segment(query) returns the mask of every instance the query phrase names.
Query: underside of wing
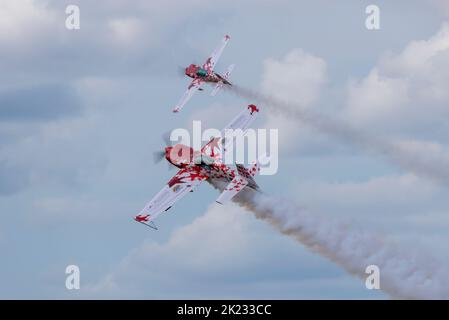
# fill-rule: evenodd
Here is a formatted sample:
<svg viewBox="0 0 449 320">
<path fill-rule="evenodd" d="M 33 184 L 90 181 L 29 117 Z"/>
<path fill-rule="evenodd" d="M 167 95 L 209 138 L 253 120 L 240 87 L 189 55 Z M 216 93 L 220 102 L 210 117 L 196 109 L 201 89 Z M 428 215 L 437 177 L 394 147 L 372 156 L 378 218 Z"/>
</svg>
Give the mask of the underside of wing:
<svg viewBox="0 0 449 320">
<path fill-rule="evenodd" d="M 231 200 L 232 198 L 247 186 L 248 182 L 246 179 L 240 176 L 236 176 L 225 188 L 217 199 L 216 202 L 220 204 L 224 204 Z"/>
<path fill-rule="evenodd" d="M 251 125 L 255 119 L 259 111 L 258 107 L 252 104 L 250 104 L 241 112 L 228 124 L 224 130 L 235 130 L 239 129 L 243 131 L 244 132 L 246 132 Z"/>
<path fill-rule="evenodd" d="M 203 173 L 201 168 L 197 166 L 192 166 L 180 170 L 164 187 L 142 210 L 135 218 L 136 221 L 149 225 L 157 216 L 171 208 L 171 206 L 189 192 L 194 190 L 203 181 L 209 177 Z"/>
<path fill-rule="evenodd" d="M 210 157 L 218 161 L 222 161 L 224 152 L 233 142 L 233 137 L 226 136 L 232 131 L 241 130 L 241 134 L 245 134 L 248 129 L 251 125 L 255 119 L 260 109 L 253 104 L 249 105 L 241 112 L 223 129 L 221 133 L 221 137 L 212 138 L 201 150 L 202 154 L 208 157 Z"/>
<path fill-rule="evenodd" d="M 188 88 L 183 95 L 178 103 L 173 110 L 175 113 L 180 111 L 191 98 L 198 89 L 200 89 L 201 85 L 203 81 L 200 79 L 194 79 L 190 84 Z"/>
<path fill-rule="evenodd" d="M 256 163 L 247 169 L 244 165 L 240 164 L 236 164 L 236 169 L 237 167 L 238 174 L 246 179 L 248 183 L 247 186 L 252 189 L 260 192 L 260 188 L 256 182 L 253 177 L 259 172 L 259 163 Z"/>
<path fill-rule="evenodd" d="M 211 70 L 212 72 L 221 55 L 229 40 L 230 40 L 230 36 L 226 35 L 223 38 L 221 43 L 207 59 L 205 63 L 203 64 L 203 68 L 210 72 Z"/>
</svg>

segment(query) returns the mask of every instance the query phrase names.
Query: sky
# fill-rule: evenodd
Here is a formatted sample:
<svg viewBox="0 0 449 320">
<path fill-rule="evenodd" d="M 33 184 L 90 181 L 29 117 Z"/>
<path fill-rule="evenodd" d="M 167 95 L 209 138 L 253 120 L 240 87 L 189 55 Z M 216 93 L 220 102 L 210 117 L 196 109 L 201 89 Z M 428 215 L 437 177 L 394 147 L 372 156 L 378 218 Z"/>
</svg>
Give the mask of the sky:
<svg viewBox="0 0 449 320">
<path fill-rule="evenodd" d="M 204 299 L 209 298 L 266 299 L 387 299 L 391 296 L 381 290 L 367 290 L 364 280 L 347 273 L 338 265 L 287 236 L 235 204 L 221 206 L 215 203 L 218 192 L 205 183 L 158 219 L 159 232 L 152 232 L 131 220 L 177 171 L 168 169 L 166 163 L 153 164 L 153 152 L 164 148 L 163 133 L 175 128 L 191 128 L 193 120 L 201 120 L 204 128 L 223 128 L 251 99 L 222 92 L 213 98 L 206 92 L 196 94 L 179 115 L 170 112 L 190 81 L 179 74 L 179 67 L 202 63 L 226 33 L 232 37 L 216 68 L 220 72 L 233 62 L 237 65 L 230 78 L 233 83 L 294 104 L 298 108 L 320 113 L 387 141 L 399 141 L 440 170 L 449 160 L 449 86 L 449 2 L 442 0 L 408 1 L 235 1 L 213 2 L 204 0 L 182 1 L 84 1 L 4 0 L 0 1 L 0 210 L 3 221 L 0 225 L 0 298 L 7 299 L 110 299 Z M 443 179 L 432 179 L 403 160 L 393 161 L 385 155 L 322 132 L 302 121 L 263 109 L 253 127 L 279 129 L 279 169 L 276 175 L 256 177 L 259 185 L 268 194 L 286 197 L 311 213 L 348 223 L 352 228 L 379 235 L 387 245 L 396 244 L 405 251 L 416 250 L 435 257 L 443 267 L 449 260 L 449 190 Z M 380 9 L 380 30 L 367 30 L 365 7 L 375 3 Z M 80 7 L 80 30 L 67 30 L 65 7 L 74 4 Z M 67 265 L 80 266 L 80 290 L 67 290 L 65 285 Z"/>
</svg>

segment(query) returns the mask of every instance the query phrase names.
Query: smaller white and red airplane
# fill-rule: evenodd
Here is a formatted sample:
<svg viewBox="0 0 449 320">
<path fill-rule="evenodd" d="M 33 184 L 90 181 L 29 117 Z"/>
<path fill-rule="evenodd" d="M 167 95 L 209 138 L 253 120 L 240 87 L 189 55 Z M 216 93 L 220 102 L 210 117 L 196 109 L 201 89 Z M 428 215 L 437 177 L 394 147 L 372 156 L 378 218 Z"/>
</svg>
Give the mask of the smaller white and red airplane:
<svg viewBox="0 0 449 320">
<path fill-rule="evenodd" d="M 180 111 L 190 99 L 197 90 L 202 91 L 201 85 L 204 83 L 211 83 L 216 84 L 215 87 L 211 93 L 211 96 L 215 96 L 218 91 L 225 85 L 232 85 L 228 80 L 230 74 L 235 66 L 232 64 L 230 65 L 224 75 L 222 76 L 214 71 L 214 68 L 227 44 L 230 39 L 230 35 L 225 35 L 221 43 L 207 59 L 202 67 L 192 64 L 185 68 L 185 75 L 193 79 L 188 88 L 178 103 L 172 111 L 176 113 Z"/>
<path fill-rule="evenodd" d="M 259 110 L 256 106 L 251 104 L 244 109 L 222 132 L 222 136 L 213 138 L 199 151 L 194 151 L 193 148 L 180 144 L 165 147 L 165 151 L 161 153 L 161 159 L 165 158 L 170 164 L 175 166 L 180 169 L 176 174 L 152 200 L 148 203 L 134 219 L 136 221 L 157 230 L 153 220 L 157 217 L 171 208 L 173 204 L 183 197 L 189 192 L 193 192 L 203 181 L 207 181 L 213 185 L 225 182 L 226 186 L 216 201 L 217 203 L 224 204 L 229 201 L 238 193 L 245 188 L 249 188 L 256 191 L 260 190 L 253 177 L 259 172 L 260 168 L 258 160 L 247 168 L 241 164 L 236 164 L 234 169 L 223 163 L 224 151 L 234 141 L 225 141 L 224 136 L 225 130 L 230 129 L 234 130 L 241 129 L 243 134 L 247 131 L 249 127 L 254 120 Z"/>
</svg>

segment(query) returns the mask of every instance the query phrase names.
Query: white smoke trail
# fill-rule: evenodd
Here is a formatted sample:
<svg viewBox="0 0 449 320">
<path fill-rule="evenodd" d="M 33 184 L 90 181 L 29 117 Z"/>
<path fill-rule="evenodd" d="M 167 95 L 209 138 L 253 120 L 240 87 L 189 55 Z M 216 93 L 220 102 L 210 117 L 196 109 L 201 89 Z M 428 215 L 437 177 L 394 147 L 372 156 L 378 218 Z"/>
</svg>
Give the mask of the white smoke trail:
<svg viewBox="0 0 449 320">
<path fill-rule="evenodd" d="M 310 213 L 299 208 L 289 200 L 242 191 L 234 198 L 234 202 L 252 211 L 257 218 L 267 221 L 282 233 L 293 237 L 302 244 L 335 262 L 348 272 L 363 279 L 367 277 L 365 270 L 368 265 L 376 265 L 380 268 L 381 289 L 395 298 L 428 299 L 449 299 L 449 272 L 445 266 L 422 251 L 415 251 L 385 241 L 379 236 L 371 234 L 334 219 L 324 218 Z M 435 144 L 423 144 L 388 140 L 351 127 L 347 124 L 320 114 L 310 112 L 295 105 L 234 85 L 229 91 L 235 94 L 261 103 L 270 110 L 298 120 L 314 127 L 322 132 L 346 142 L 350 142 L 366 150 L 386 156 L 392 162 L 407 170 L 449 186 L 449 156 Z M 221 185 L 213 184 L 217 188 L 222 189 Z"/>
<path fill-rule="evenodd" d="M 449 299 L 449 270 L 423 252 L 413 252 L 408 248 L 401 248 L 396 245 L 386 242 L 378 236 L 356 229 L 336 220 L 317 216 L 299 208 L 288 200 L 255 193 L 249 191 L 240 193 L 233 201 L 253 212 L 257 218 L 268 222 L 282 233 L 293 237 L 302 244 L 335 262 L 350 273 L 364 279 L 368 276 L 365 272 L 366 267 L 370 265 L 377 265 L 380 270 L 380 288 L 395 298 L 404 299 Z"/>
<path fill-rule="evenodd" d="M 432 146 L 429 148 L 430 143 L 424 144 L 417 144 L 416 142 L 398 141 L 383 138 L 379 135 L 374 135 L 352 127 L 348 124 L 336 119 L 332 119 L 323 114 L 314 113 L 310 111 L 293 104 L 279 100 L 273 97 L 241 87 L 234 85 L 231 87 L 226 87 L 227 91 L 254 101 L 257 101 L 270 109 L 274 113 L 282 114 L 289 118 L 294 118 L 326 134 L 339 139 L 345 142 L 349 142 L 362 148 L 368 151 L 377 153 L 382 155 L 400 167 L 406 170 L 414 173 L 418 176 L 429 178 L 445 185 L 449 185 L 449 154 Z"/>
<path fill-rule="evenodd" d="M 387 293 L 394 298 L 403 299 L 449 299 L 449 272 L 445 265 L 431 257 L 425 252 L 399 246 L 393 243 L 386 241 L 380 237 L 335 219 L 322 217 L 303 210 L 287 199 L 275 197 L 245 189 L 233 198 L 233 202 L 254 213 L 256 217 L 269 223 L 281 233 L 292 237 L 313 251 L 325 256 L 351 274 L 363 279 L 368 276 L 365 272 L 367 266 L 372 265 L 378 266 L 380 270 L 380 289 Z M 214 181 L 209 182 L 221 192 L 225 186 L 221 183 Z"/>
</svg>

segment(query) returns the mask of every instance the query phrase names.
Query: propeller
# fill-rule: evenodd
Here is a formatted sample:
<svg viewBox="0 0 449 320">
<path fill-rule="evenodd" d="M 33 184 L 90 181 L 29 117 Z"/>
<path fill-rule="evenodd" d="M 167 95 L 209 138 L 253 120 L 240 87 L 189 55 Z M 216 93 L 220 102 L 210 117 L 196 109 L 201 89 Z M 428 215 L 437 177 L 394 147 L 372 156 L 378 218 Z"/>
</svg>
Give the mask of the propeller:
<svg viewBox="0 0 449 320">
<path fill-rule="evenodd" d="M 177 72 L 181 77 L 185 77 L 187 75 L 185 74 L 186 68 L 188 66 L 182 66 L 178 64 L 177 68 Z M 202 65 L 195 62 L 192 63 L 197 66 L 201 66 Z"/>
<path fill-rule="evenodd" d="M 154 151 L 153 154 L 153 159 L 155 164 L 159 163 L 164 159 L 166 154 L 165 149 L 165 147 L 173 145 L 170 139 L 171 132 L 167 131 L 168 132 L 164 132 L 161 137 L 164 143 L 164 149 L 162 150 Z M 169 170 L 173 169 L 173 166 L 169 163 L 167 163 L 168 167 Z"/>
</svg>

